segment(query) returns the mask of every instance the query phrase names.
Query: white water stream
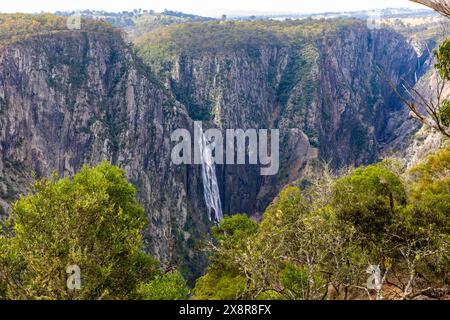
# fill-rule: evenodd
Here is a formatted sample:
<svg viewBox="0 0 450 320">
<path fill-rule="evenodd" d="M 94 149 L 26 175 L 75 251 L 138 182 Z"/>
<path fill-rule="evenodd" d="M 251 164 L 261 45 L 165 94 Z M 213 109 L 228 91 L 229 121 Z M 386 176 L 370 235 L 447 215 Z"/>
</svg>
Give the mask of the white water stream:
<svg viewBox="0 0 450 320">
<path fill-rule="evenodd" d="M 220 193 L 217 180 L 215 163 L 214 163 L 212 155 L 212 151 L 214 148 L 214 143 L 210 143 L 206 137 L 200 126 L 200 133 L 199 137 L 198 142 L 200 149 L 202 168 L 202 175 L 204 190 L 204 196 L 206 204 L 208 211 L 208 217 L 210 221 L 219 222 L 223 219 L 222 206 L 221 204 Z"/>
</svg>

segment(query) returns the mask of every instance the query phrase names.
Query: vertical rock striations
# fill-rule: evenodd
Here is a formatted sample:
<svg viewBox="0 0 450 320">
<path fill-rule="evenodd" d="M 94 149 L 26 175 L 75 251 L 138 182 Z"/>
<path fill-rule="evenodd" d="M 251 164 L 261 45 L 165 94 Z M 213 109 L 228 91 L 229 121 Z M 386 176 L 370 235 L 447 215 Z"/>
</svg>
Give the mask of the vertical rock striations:
<svg viewBox="0 0 450 320">
<path fill-rule="evenodd" d="M 177 128 L 191 128 L 192 124 L 185 110 L 139 60 L 115 32 L 72 31 L 38 35 L 3 45 L 0 49 L 0 170 L 0 195 L 2 207 L 28 191 L 33 172 L 39 177 L 49 177 L 54 171 L 61 176 L 71 176 L 85 164 L 93 165 L 106 160 L 125 169 L 131 182 L 137 187 L 139 200 L 144 205 L 149 221 L 149 227 L 146 236 L 148 250 L 164 261 L 169 261 L 177 248 L 174 239 L 185 238 L 183 231 L 190 221 L 199 221 L 204 204 L 193 201 L 188 201 L 188 197 L 201 199 L 202 193 L 188 188 L 191 179 L 197 181 L 200 172 L 196 168 L 188 169 L 172 165 L 170 157 L 171 151 L 170 133 Z"/>
<path fill-rule="evenodd" d="M 400 102 L 385 80 L 386 76 L 397 86 L 403 77 L 412 83 L 426 71 L 425 63 L 429 52 L 419 53 L 406 37 L 395 32 L 386 30 L 369 30 L 363 22 L 351 20 L 332 20 L 319 22 L 309 21 L 291 22 L 243 23 L 235 22 L 186 25 L 183 29 L 173 27 L 151 33 L 135 41 L 141 56 L 161 76 L 179 101 L 183 102 L 192 118 L 204 121 L 223 130 L 230 128 L 279 128 L 281 132 L 280 156 L 281 166 L 278 175 L 273 177 L 259 177 L 259 170 L 253 166 L 222 166 L 219 171 L 224 212 L 230 214 L 241 212 L 253 213 L 262 212 L 283 185 L 299 178 L 307 161 L 318 158 L 330 162 L 336 167 L 367 164 L 378 161 L 387 145 L 397 137 L 396 129 L 407 117 Z M 411 122 L 406 125 L 408 133 L 416 127 Z"/>
</svg>

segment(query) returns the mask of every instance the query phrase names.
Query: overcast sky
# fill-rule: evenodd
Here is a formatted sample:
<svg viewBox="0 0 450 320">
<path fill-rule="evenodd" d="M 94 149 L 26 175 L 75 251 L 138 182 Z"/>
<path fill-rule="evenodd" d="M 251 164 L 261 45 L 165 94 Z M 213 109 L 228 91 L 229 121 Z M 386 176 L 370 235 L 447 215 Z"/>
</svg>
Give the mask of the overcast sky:
<svg viewBox="0 0 450 320">
<path fill-rule="evenodd" d="M 158 11 L 162 11 L 166 9 L 207 16 L 217 16 L 223 13 L 261 12 L 284 13 L 311 13 L 331 11 L 346 11 L 392 7 L 393 8 L 403 7 L 416 8 L 424 8 L 421 6 L 410 2 L 406 0 L 74 0 L 70 1 L 64 0 L 0 0 L 0 12 L 41 12 L 70 11 L 82 9 L 86 9 L 112 11 L 121 11 L 139 8 Z"/>
</svg>

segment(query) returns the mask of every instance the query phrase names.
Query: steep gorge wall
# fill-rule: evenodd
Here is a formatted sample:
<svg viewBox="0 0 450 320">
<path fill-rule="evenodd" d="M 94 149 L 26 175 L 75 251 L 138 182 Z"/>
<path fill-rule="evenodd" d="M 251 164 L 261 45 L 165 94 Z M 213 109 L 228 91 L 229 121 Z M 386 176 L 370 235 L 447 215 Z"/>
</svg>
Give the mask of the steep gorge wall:
<svg viewBox="0 0 450 320">
<path fill-rule="evenodd" d="M 94 165 L 105 159 L 125 169 L 131 182 L 137 187 L 139 200 L 145 208 L 150 223 L 145 237 L 147 249 L 163 261 L 199 271 L 205 259 L 194 247 L 212 225 L 207 220 L 200 166 L 174 166 L 170 159 L 171 148 L 170 135 L 175 129 L 184 128 L 194 130 L 192 120 L 204 120 L 204 127 L 233 128 L 279 128 L 281 132 L 281 167 L 277 176 L 261 177 L 258 166 L 217 166 L 224 213 L 260 214 L 283 186 L 301 177 L 306 163 L 316 159 L 331 160 L 336 167 L 374 162 L 389 143 L 400 134 L 395 130 L 404 120 L 400 104 L 378 72 L 377 65 L 381 66 L 395 83 L 403 76 L 412 80 L 415 73 L 421 74 L 426 55 L 418 54 L 404 37 L 389 31 L 370 31 L 361 24 L 357 23 L 320 36 L 299 38 L 287 43 L 277 39 L 265 43 L 221 48 L 217 50 L 199 50 L 192 55 L 185 51 L 177 55 L 165 74 L 157 78 L 116 34 L 101 32 L 61 32 L 41 34 L 0 46 L 0 208 L 17 199 L 19 194 L 28 192 L 33 171 L 45 178 L 55 171 L 61 176 L 71 176 L 84 164 Z M 412 131 L 408 123 L 406 132 Z"/>
<path fill-rule="evenodd" d="M 158 66 L 148 63 L 166 79 L 166 84 L 186 107 L 191 117 L 224 130 L 230 128 L 279 128 L 281 132 L 280 160 L 281 166 L 278 175 L 271 177 L 260 177 L 257 166 L 220 166 L 218 170 L 225 212 L 231 214 L 241 212 L 251 213 L 262 212 L 282 186 L 301 177 L 306 163 L 313 159 L 329 161 L 336 167 L 367 164 L 379 160 L 384 148 L 397 137 L 396 129 L 406 120 L 403 107 L 384 77 L 388 77 L 397 86 L 403 77 L 412 83 L 426 71 L 425 62 L 428 58 L 428 52 L 417 52 L 408 39 L 396 32 L 385 30 L 369 30 L 361 21 L 312 37 L 305 36 L 285 41 L 279 39 L 257 43 L 241 43 L 237 40 L 235 46 L 226 46 L 219 43 L 212 49 L 210 44 L 202 50 L 194 40 L 190 51 L 189 39 L 176 54 L 167 51 L 167 61 Z M 145 60 L 145 43 L 137 41 Z M 408 121 L 406 132 L 410 133 L 415 125 Z M 161 70 L 160 65 L 167 67 Z"/>
<path fill-rule="evenodd" d="M 0 51 L 0 197 L 2 207 L 18 198 L 18 194 L 29 192 L 33 171 L 39 177 L 49 177 L 53 171 L 60 176 L 71 176 L 85 164 L 94 165 L 106 160 L 125 169 L 129 179 L 137 188 L 139 201 L 143 204 L 149 221 L 148 229 L 145 234 L 147 249 L 163 261 L 168 263 L 174 256 L 176 250 L 186 255 L 190 235 L 183 231 L 192 224 L 199 233 L 207 231 L 202 212 L 204 205 L 200 200 L 202 196 L 198 168 L 191 168 L 189 177 L 186 169 L 172 164 L 170 134 L 177 128 L 192 128 L 192 122 L 185 110 L 139 60 L 116 34 L 74 31 L 35 36 L 1 46 Z"/>
</svg>

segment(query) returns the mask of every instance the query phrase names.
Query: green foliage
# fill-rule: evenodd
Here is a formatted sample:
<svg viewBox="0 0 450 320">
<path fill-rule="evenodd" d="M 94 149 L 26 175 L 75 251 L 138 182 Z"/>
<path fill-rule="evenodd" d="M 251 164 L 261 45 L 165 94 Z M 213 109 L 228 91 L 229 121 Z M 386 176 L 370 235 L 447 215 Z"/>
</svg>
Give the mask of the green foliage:
<svg viewBox="0 0 450 320">
<path fill-rule="evenodd" d="M 261 46 L 277 46 L 288 45 L 301 39 L 315 39 L 318 35 L 335 32 L 357 22 L 350 19 L 336 19 L 328 21 L 311 20 L 275 21 L 239 21 L 190 23 L 176 24 L 155 29 L 134 40 L 140 55 L 146 63 L 154 68 L 156 72 L 163 74 L 170 71 L 177 58 L 181 56 L 197 57 L 201 54 L 238 50 L 244 50 L 257 59 Z"/>
<path fill-rule="evenodd" d="M 383 294 L 365 290 L 368 276 L 366 270 L 369 265 L 381 265 L 383 286 L 387 279 L 402 291 L 395 298 L 407 299 L 422 295 L 437 298 L 444 298 L 450 283 L 448 275 L 450 268 L 450 231 L 449 227 L 450 199 L 450 148 L 439 151 L 406 173 L 396 162 L 390 161 L 356 169 L 337 179 L 333 179 L 330 174 L 324 174 L 311 181 L 304 191 L 294 186 L 286 187 L 267 209 L 259 228 L 244 216 L 226 219 L 213 231 L 219 245 L 214 247 L 206 275 L 198 280 L 194 289 L 194 299 L 344 299 L 374 294 L 379 298 Z"/>
<path fill-rule="evenodd" d="M 212 228 L 212 233 L 213 237 L 221 243 L 227 244 L 228 243 L 235 243 L 252 235 L 256 233 L 258 229 L 258 224 L 254 221 L 250 219 L 245 215 L 238 214 L 232 216 L 225 219 L 217 226 Z"/>
<path fill-rule="evenodd" d="M 190 292 L 186 282 L 183 278 L 179 272 L 171 272 L 162 275 L 158 275 L 152 280 L 146 284 L 142 284 L 138 287 L 137 292 L 137 298 L 141 300 L 184 300 L 189 298 Z"/>
<path fill-rule="evenodd" d="M 410 189 L 410 194 L 411 204 L 415 207 L 416 219 L 420 219 L 422 225 L 427 225 L 432 224 L 438 227 L 444 233 L 450 234 L 450 149 L 446 148 L 431 156 L 426 160 L 410 170 L 412 176 L 412 183 Z"/>
<path fill-rule="evenodd" d="M 311 44 L 300 43 L 293 45 L 292 50 L 294 54 L 290 59 L 284 75 L 279 84 L 278 93 L 281 105 L 286 106 L 294 88 L 296 88 L 299 84 L 301 87 L 301 95 L 299 95 L 302 101 L 297 101 L 297 105 L 306 108 L 306 105 L 310 103 L 317 87 L 317 81 L 311 74 L 312 67 L 315 64 L 319 54 L 316 47 Z"/>
<path fill-rule="evenodd" d="M 266 232 L 270 232 L 273 230 L 278 230 L 294 224 L 300 217 L 306 213 L 308 209 L 303 197 L 302 196 L 299 188 L 291 186 L 286 188 L 279 194 L 276 202 L 269 206 L 264 215 L 264 218 L 261 224 L 262 231 Z"/>
<path fill-rule="evenodd" d="M 126 181 L 124 171 L 105 162 L 95 168 L 83 167 L 79 173 L 72 179 L 67 178 L 59 180 L 55 177 L 50 180 L 41 180 L 35 183 L 32 194 L 17 201 L 12 207 L 12 214 L 9 224 L 13 229 L 13 235 L 0 235 L 0 281 L 6 288 L 6 298 L 13 299 L 125 299 L 130 297 L 140 282 L 150 280 L 155 274 L 159 266 L 155 260 L 141 251 L 142 242 L 141 233 L 145 225 L 144 211 L 135 198 L 135 188 Z M 66 285 L 66 266 L 77 264 L 81 268 L 82 286 L 81 290 L 69 291 Z"/>
<path fill-rule="evenodd" d="M 174 24 L 179 24 L 191 22 L 196 21 L 208 21 L 213 19 L 190 15 L 165 11 L 164 13 L 160 13 L 148 14 L 139 16 L 134 19 L 134 24 L 130 31 L 132 32 L 131 36 L 134 37 L 140 36 L 162 26 L 168 26 Z"/>
<path fill-rule="evenodd" d="M 346 280 L 346 275 L 340 274 L 346 270 L 350 273 L 347 262 L 351 252 L 357 253 L 354 229 L 346 223 L 339 220 L 326 198 L 321 195 L 315 197 L 311 202 L 304 196 L 316 194 L 315 189 L 328 188 L 325 183 L 317 186 L 311 186 L 303 195 L 298 187 L 288 187 L 281 192 L 277 200 L 265 212 L 258 237 L 259 246 L 256 250 L 264 252 L 264 261 L 258 263 L 266 269 L 273 270 L 268 273 L 258 275 L 258 285 L 267 290 L 275 291 L 285 299 L 319 299 L 327 294 L 328 282 L 337 282 Z M 248 264 L 258 264 L 257 260 Z M 280 273 L 277 275 L 270 274 L 274 272 Z M 316 202 L 323 205 L 317 206 Z"/>
<path fill-rule="evenodd" d="M 394 173 L 380 164 L 354 170 L 351 174 L 336 181 L 333 199 L 333 203 L 340 218 L 353 224 L 364 234 L 370 239 L 378 237 L 384 232 L 384 228 L 390 221 L 395 213 L 397 206 L 406 204 L 406 192 L 402 182 L 398 176 Z"/>
<path fill-rule="evenodd" d="M 231 258 L 232 255 L 239 251 L 249 238 L 251 238 L 258 231 L 258 224 L 244 215 L 235 215 L 226 218 L 217 226 L 213 228 L 212 233 L 220 245 L 220 250 L 210 257 L 210 263 L 206 275 L 198 279 L 192 293 L 194 299 L 206 299 L 210 300 L 231 299 L 236 299 L 241 296 L 245 288 L 245 277 Z"/>
<path fill-rule="evenodd" d="M 286 291 L 290 293 L 291 296 L 298 297 L 302 297 L 306 296 L 306 292 L 310 286 L 308 275 L 308 271 L 306 267 L 300 265 L 296 265 L 292 263 L 287 263 L 282 269 L 280 273 L 280 282 Z M 319 273 L 315 273 L 312 281 L 320 287 L 324 286 L 325 282 L 322 278 Z"/>
<path fill-rule="evenodd" d="M 450 39 L 446 39 L 435 52 L 435 55 L 437 59 L 436 68 L 439 72 L 442 78 L 447 79 L 445 80 L 450 80 Z"/>
<path fill-rule="evenodd" d="M 66 24 L 66 19 L 55 16 L 51 14 L 32 15 L 24 14 L 0 14 L 0 43 L 7 39 L 12 39 L 13 37 L 22 36 L 55 30 L 60 30 L 67 29 Z"/>
<path fill-rule="evenodd" d="M 6 43 L 22 40 L 33 36 L 45 34 L 51 34 L 59 32 L 72 32 L 67 27 L 67 18 L 55 16 L 55 15 L 47 13 L 41 14 L 26 14 L 16 13 L 14 14 L 0 14 L 0 45 Z M 82 19 L 82 31 L 97 32 L 116 32 L 109 23 L 98 21 Z"/>
<path fill-rule="evenodd" d="M 439 119 L 443 126 L 450 127 L 450 101 L 447 99 L 443 101 L 441 107 L 440 105 L 439 114 L 438 112 Z"/>
<path fill-rule="evenodd" d="M 246 281 L 244 276 L 237 272 L 232 273 L 228 270 L 227 272 L 219 272 L 216 268 L 213 272 L 210 268 L 206 274 L 198 279 L 193 290 L 193 299 L 198 300 L 234 300 L 240 298 L 241 293 L 245 292 L 246 286 Z"/>
</svg>

